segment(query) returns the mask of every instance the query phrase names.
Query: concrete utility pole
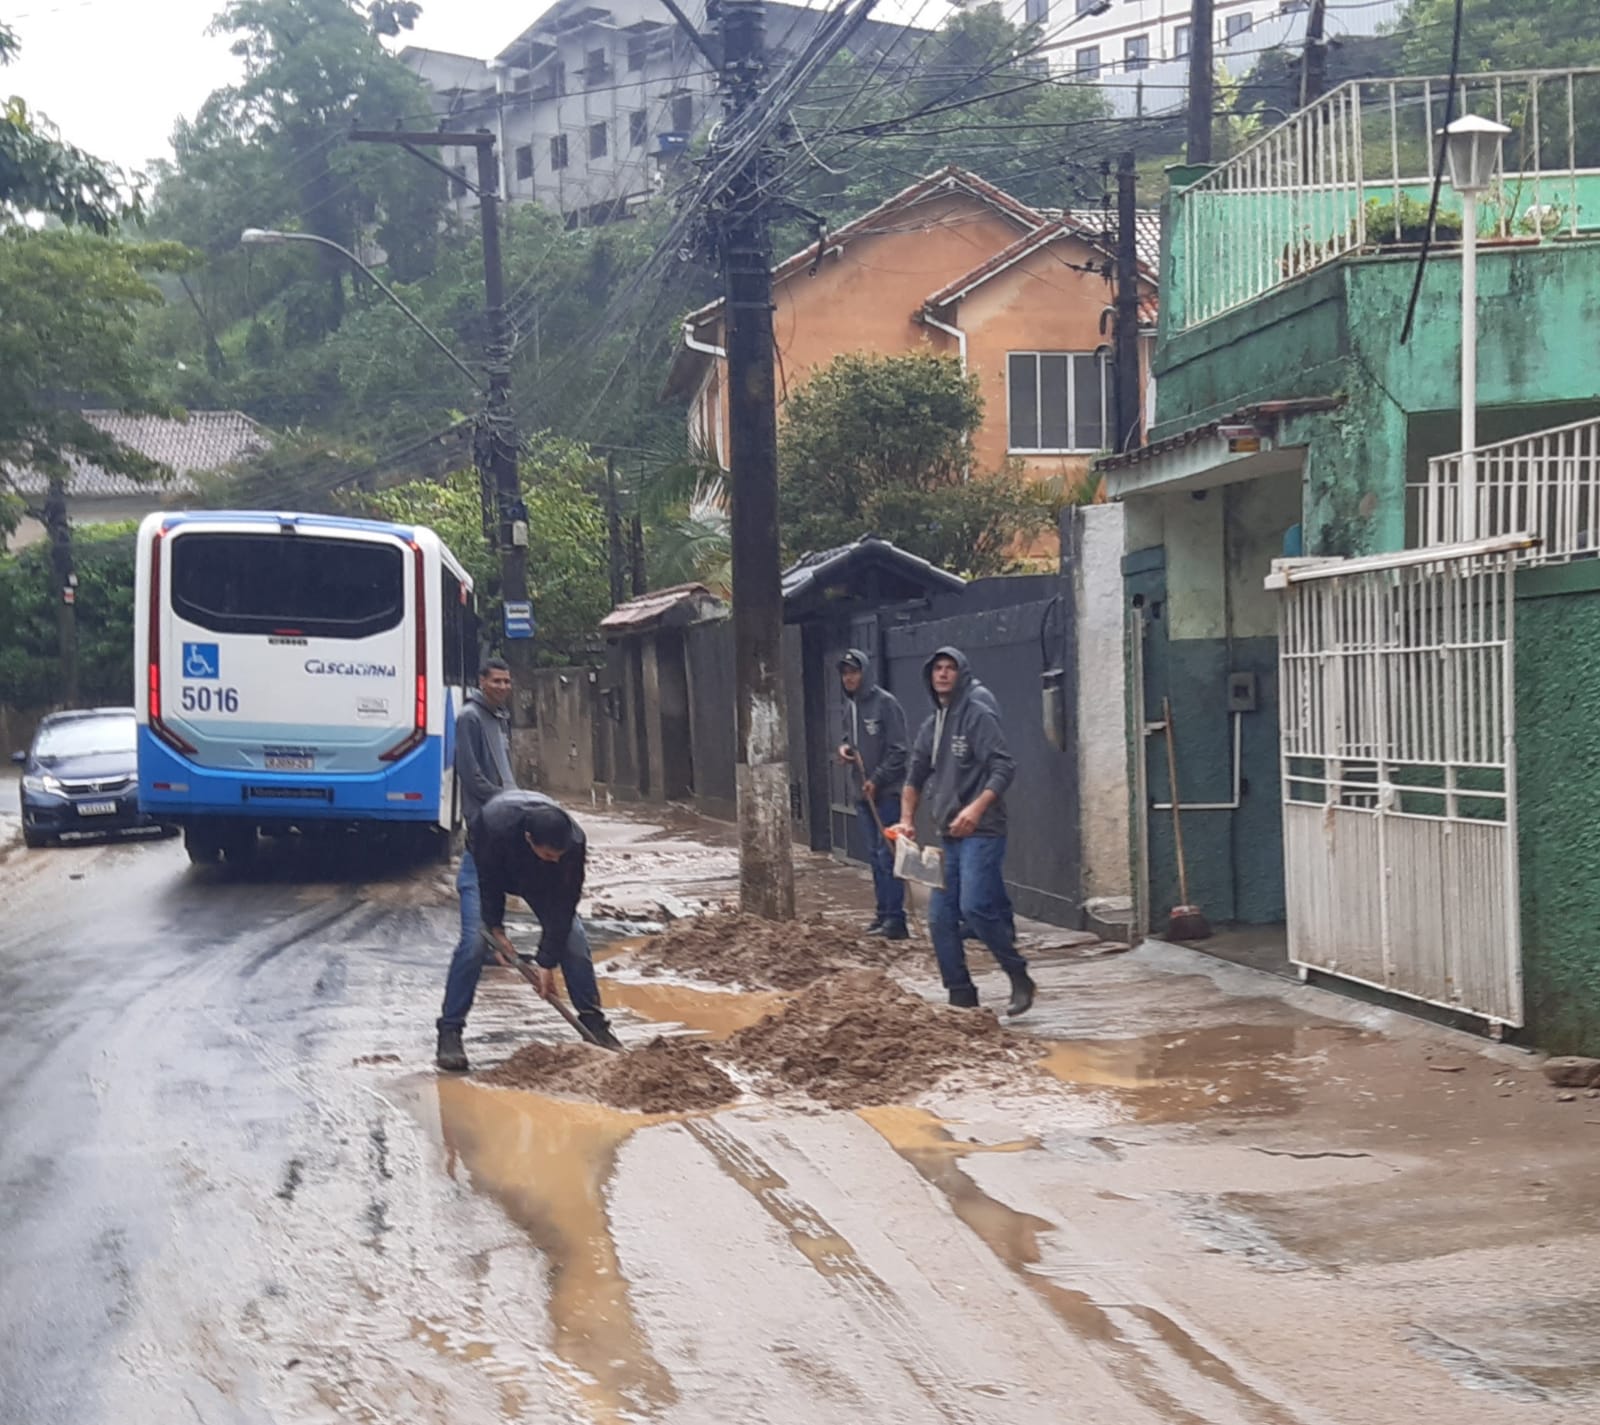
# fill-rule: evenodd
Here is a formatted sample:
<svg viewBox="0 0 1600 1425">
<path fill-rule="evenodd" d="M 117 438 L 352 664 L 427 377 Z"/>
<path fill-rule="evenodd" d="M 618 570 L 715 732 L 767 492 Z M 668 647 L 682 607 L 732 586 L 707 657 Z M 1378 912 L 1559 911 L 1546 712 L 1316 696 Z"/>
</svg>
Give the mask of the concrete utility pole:
<svg viewBox="0 0 1600 1425">
<path fill-rule="evenodd" d="M 1192 0 L 1189 67 L 1186 163 L 1191 164 L 1208 164 L 1212 162 L 1212 113 L 1214 106 L 1214 21 L 1213 0 Z"/>
<path fill-rule="evenodd" d="M 1115 342 L 1114 351 L 1116 428 L 1114 449 L 1120 453 L 1142 445 L 1142 391 L 1138 323 L 1139 294 L 1138 281 L 1137 184 L 1135 156 L 1131 150 L 1122 154 L 1118 171 L 1118 205 L 1115 304 Z"/>
<path fill-rule="evenodd" d="M 532 752 L 516 734 L 531 727 L 533 648 L 526 561 L 527 515 L 521 498 L 518 470 L 518 440 L 510 406 L 510 346 L 506 327 L 499 215 L 498 170 L 493 133 L 483 129 L 467 132 L 354 131 L 353 141 L 398 144 L 457 184 L 463 178 L 422 150 L 427 147 L 474 148 L 478 178 L 474 190 L 479 198 L 487 335 L 485 354 L 486 402 L 474 446 L 479 473 L 486 533 L 492 528 L 500 557 L 501 596 L 506 609 L 505 652 L 517 688 L 512 708 L 514 749 L 522 766 Z"/>
<path fill-rule="evenodd" d="M 1312 0 L 1307 22 L 1303 53 L 1299 107 L 1304 108 L 1321 95 L 1327 89 L 1327 42 L 1325 38 L 1326 0 Z"/>
<path fill-rule="evenodd" d="M 606 456 L 607 502 L 607 536 L 609 592 L 613 609 L 626 599 L 625 582 L 627 557 L 624 545 L 621 513 L 617 487 L 615 453 L 609 451 Z"/>
<path fill-rule="evenodd" d="M 762 190 L 768 167 L 763 150 L 729 180 L 715 232 L 723 276 L 729 401 L 732 586 L 736 679 L 736 766 L 742 910 L 782 921 L 794 916 L 788 753 L 781 647 L 783 620 L 781 592 L 772 280 L 768 201 Z M 713 18 L 721 38 L 721 82 L 728 129 L 756 103 L 766 70 L 764 6 L 758 0 L 721 0 Z"/>
</svg>

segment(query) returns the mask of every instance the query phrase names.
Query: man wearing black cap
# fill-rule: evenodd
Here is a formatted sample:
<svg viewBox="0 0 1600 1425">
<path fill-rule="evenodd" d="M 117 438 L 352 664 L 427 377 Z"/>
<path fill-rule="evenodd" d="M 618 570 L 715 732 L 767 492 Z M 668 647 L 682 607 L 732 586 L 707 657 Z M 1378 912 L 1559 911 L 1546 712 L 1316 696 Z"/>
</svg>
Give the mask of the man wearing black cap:
<svg viewBox="0 0 1600 1425">
<path fill-rule="evenodd" d="M 534 965 L 540 993 L 550 998 L 555 992 L 555 969 L 559 967 L 577 1017 L 596 1044 L 621 1049 L 602 1009 L 589 945 L 577 908 L 584 886 L 587 846 L 583 829 L 563 808 L 542 793 L 511 790 L 495 795 L 469 824 L 469 842 L 477 864 L 484 931 L 475 955 L 457 954 L 452 963 L 439 1026 L 438 1068 L 464 1073 L 468 1067 L 461 1037 L 491 943 L 501 963 L 511 965 L 517 955 L 503 925 L 507 895 L 520 895 L 539 920 L 542 934 Z"/>
<path fill-rule="evenodd" d="M 894 855 L 881 830 L 899 820 L 901 788 L 905 777 L 908 751 L 907 722 L 902 706 L 894 696 L 870 679 L 870 658 L 860 649 L 848 649 L 837 663 L 845 702 L 839 760 L 857 767 L 861 780 L 856 808 L 857 820 L 869 848 L 877 914 L 867 934 L 892 940 L 907 939 L 903 885 L 894 875 Z"/>
</svg>

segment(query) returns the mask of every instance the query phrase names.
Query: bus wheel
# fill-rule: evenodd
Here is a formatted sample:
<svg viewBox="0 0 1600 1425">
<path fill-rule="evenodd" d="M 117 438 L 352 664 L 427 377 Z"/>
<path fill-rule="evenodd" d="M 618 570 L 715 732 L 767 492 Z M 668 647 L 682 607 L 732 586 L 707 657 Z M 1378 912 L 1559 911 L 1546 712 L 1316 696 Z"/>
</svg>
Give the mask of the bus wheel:
<svg viewBox="0 0 1600 1425">
<path fill-rule="evenodd" d="M 184 829 L 184 841 L 185 849 L 192 864 L 197 865 L 214 865 L 221 858 L 221 843 L 214 833 L 193 827 Z"/>
</svg>

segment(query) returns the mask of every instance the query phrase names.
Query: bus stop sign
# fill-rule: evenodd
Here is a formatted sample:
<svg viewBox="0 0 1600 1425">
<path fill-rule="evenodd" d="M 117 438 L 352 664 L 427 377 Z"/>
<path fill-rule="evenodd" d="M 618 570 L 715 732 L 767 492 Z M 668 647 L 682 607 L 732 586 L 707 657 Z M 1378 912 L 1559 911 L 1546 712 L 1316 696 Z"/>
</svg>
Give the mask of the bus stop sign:
<svg viewBox="0 0 1600 1425">
<path fill-rule="evenodd" d="M 533 616 L 531 601 L 507 601 L 504 605 L 504 636 L 508 639 L 530 639 L 534 637 L 537 625 Z"/>
</svg>

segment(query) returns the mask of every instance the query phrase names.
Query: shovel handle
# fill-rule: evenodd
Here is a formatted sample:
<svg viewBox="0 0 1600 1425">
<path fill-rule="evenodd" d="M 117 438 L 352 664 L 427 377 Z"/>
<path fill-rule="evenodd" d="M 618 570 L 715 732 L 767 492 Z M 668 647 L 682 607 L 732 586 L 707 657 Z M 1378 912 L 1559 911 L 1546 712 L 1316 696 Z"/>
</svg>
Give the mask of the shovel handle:
<svg viewBox="0 0 1600 1425">
<path fill-rule="evenodd" d="M 868 806 L 879 833 L 886 841 L 892 841 L 893 837 L 890 831 L 886 829 L 874 800 L 863 795 L 863 799 Z M 861 775 L 863 787 L 866 781 L 866 773 L 863 761 L 858 751 L 852 749 L 851 759 Z"/>
<path fill-rule="evenodd" d="M 537 978 L 532 969 L 518 958 L 514 957 L 510 967 L 515 968 L 543 1000 L 555 1009 L 571 1028 L 587 1043 L 594 1043 L 594 1038 L 569 1007 L 556 995 L 546 995 L 540 992 Z"/>
</svg>

